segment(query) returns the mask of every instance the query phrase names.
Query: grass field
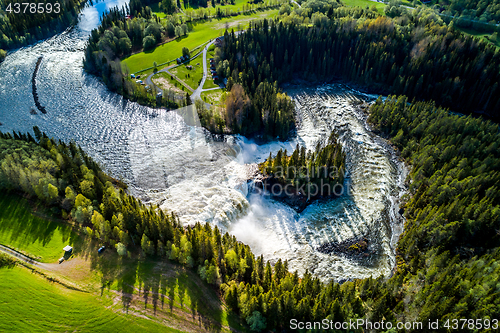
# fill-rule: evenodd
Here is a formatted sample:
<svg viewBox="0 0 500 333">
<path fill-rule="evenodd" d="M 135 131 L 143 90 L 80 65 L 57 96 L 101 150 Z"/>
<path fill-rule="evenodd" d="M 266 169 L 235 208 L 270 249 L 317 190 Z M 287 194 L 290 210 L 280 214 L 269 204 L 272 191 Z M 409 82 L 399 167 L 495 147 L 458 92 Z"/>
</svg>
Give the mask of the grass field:
<svg viewBox="0 0 500 333">
<path fill-rule="evenodd" d="M 249 5 L 248 0 L 235 0 L 235 4 L 233 5 L 217 5 L 213 6 L 212 1 L 208 1 L 208 6 L 207 8 L 209 12 L 209 15 L 215 15 L 216 13 L 217 8 L 219 8 L 223 11 L 229 11 L 233 13 L 235 13 L 240 12 L 244 10 L 248 10 L 252 5 L 254 7 L 252 8 L 257 8 L 257 4 L 250 4 Z M 184 8 L 184 13 L 188 14 L 190 10 L 197 9 L 200 7 L 193 7 L 189 5 L 185 6 L 183 3 L 182 7 Z"/>
<path fill-rule="evenodd" d="M 0 243 L 20 251 L 43 262 L 56 262 L 64 253 L 62 248 L 67 245 L 75 246 L 81 242 L 81 238 L 70 226 L 63 223 L 36 216 L 31 213 L 31 208 L 28 201 L 17 196 L 11 195 L 0 194 Z M 40 212 L 46 214 L 42 209 Z"/>
<path fill-rule="evenodd" d="M 129 314 L 124 314 L 113 302 L 111 298 L 104 296 L 99 298 L 92 294 L 70 290 L 48 281 L 38 275 L 32 273 L 26 268 L 16 267 L 11 269 L 5 268 L 0 269 L 0 287 L 2 291 L 0 298 L 0 332 L 69 332 L 73 331 L 84 332 L 136 332 L 140 331 L 155 332 L 181 332 L 162 325 L 156 321 Z"/>
<path fill-rule="evenodd" d="M 206 89 L 218 87 L 218 85 L 213 82 L 212 77 L 210 70 L 210 58 L 213 58 L 215 53 L 214 49 L 215 45 L 212 45 L 207 53 L 207 60 L 208 76 L 203 87 L 203 89 Z"/>
<path fill-rule="evenodd" d="M 479 32 L 473 29 L 464 28 L 458 27 L 455 25 L 454 27 L 465 34 L 473 36 L 481 39 L 492 45 L 493 45 L 498 48 L 500 48 L 500 41 L 498 40 L 495 41 L 492 37 L 492 34 L 490 33 Z"/>
<path fill-rule="evenodd" d="M 221 89 L 220 90 L 216 90 L 203 92 L 201 93 L 201 97 L 204 101 L 213 105 L 219 105 L 221 101 L 221 97 L 224 92 L 225 94 L 225 90 Z"/>
<path fill-rule="evenodd" d="M 149 6 L 154 14 L 159 18 L 162 19 L 166 17 L 167 15 L 163 12 L 161 11 L 159 7 L 159 3 L 152 3 L 154 4 L 150 4 Z"/>
<path fill-rule="evenodd" d="M 184 65 L 182 65 L 170 70 L 169 71 L 178 77 L 190 86 L 194 91 L 198 87 L 203 76 L 203 67 L 202 63 L 203 59 L 201 56 Z M 186 65 L 192 65 L 192 69 L 186 69 Z"/>
<path fill-rule="evenodd" d="M 346 6 L 351 7 L 362 7 L 362 8 L 375 6 L 380 14 L 384 14 L 384 9 L 386 6 L 385 4 L 367 0 L 341 0 Z"/>
<path fill-rule="evenodd" d="M 56 259 L 62 255 L 62 247 L 67 244 L 75 245 L 75 257 L 59 265 L 47 266 L 49 276 L 87 291 L 83 292 L 71 290 L 49 281 L 23 267 L 7 268 L 0 269 L 0 332 L 76 331 L 81 332 L 137 332 L 179 332 L 169 327 L 184 331 L 196 332 L 204 331 L 229 332 L 231 327 L 241 332 L 247 331 L 235 314 L 229 313 L 214 289 L 201 280 L 194 271 L 164 259 L 143 257 L 139 252 L 130 253 L 128 257 L 120 257 L 114 249 L 108 249 L 102 254 L 97 254 L 98 242 L 79 237 L 65 222 L 32 216 L 43 212 L 40 208 L 33 212 L 31 203 L 14 195 L 0 195 L 0 235 L 2 242 L 6 240 L 35 257 L 41 256 L 45 262 L 50 257 Z"/>
<path fill-rule="evenodd" d="M 188 90 L 183 86 L 183 85 L 176 80 L 171 78 L 171 75 L 168 74 L 164 72 L 159 72 L 152 77 L 153 82 L 159 87 L 164 90 L 166 90 L 170 89 L 176 92 L 181 93 Z"/>
<path fill-rule="evenodd" d="M 213 19 L 205 21 L 199 21 L 194 24 L 190 24 L 191 31 L 188 35 L 157 47 L 153 51 L 137 53 L 121 61 L 128 66 L 130 73 L 135 73 L 141 70 L 152 66 L 155 61 L 159 64 L 166 62 L 181 56 L 183 47 L 187 47 L 191 50 L 199 45 L 224 34 L 226 24 L 231 28 L 235 28 L 239 23 L 243 29 L 248 26 L 250 20 L 276 16 L 279 10 L 271 10 L 264 12 L 259 12 L 249 15 L 241 15 L 229 18 L 217 19 Z"/>
</svg>

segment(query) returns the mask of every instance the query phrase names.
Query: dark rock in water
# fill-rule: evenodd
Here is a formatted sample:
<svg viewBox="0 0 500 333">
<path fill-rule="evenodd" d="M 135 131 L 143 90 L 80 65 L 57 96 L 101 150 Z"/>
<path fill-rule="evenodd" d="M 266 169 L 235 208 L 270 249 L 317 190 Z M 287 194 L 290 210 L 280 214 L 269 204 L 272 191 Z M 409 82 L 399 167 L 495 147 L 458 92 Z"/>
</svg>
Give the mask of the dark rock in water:
<svg viewBox="0 0 500 333">
<path fill-rule="evenodd" d="M 301 213 L 309 205 L 318 200 L 323 200 L 336 197 L 335 195 L 313 196 L 308 196 L 304 194 L 296 187 L 286 184 L 281 183 L 277 178 L 270 176 L 265 176 L 260 174 L 253 180 L 255 185 L 254 192 L 266 196 L 283 203 L 294 209 L 297 213 Z"/>
<path fill-rule="evenodd" d="M 290 186 L 285 193 L 282 184 L 273 177 L 264 177 L 255 181 L 255 192 L 266 196 L 270 196 L 273 200 L 279 201 L 286 204 L 292 208 L 299 213 L 303 211 L 311 202 L 306 196 L 301 193 L 295 188 Z M 276 188 L 274 187 L 276 184 Z"/>
<path fill-rule="evenodd" d="M 337 255 L 344 255 L 351 258 L 356 259 L 367 259 L 376 252 L 371 248 L 369 239 L 366 237 L 358 237 L 340 242 L 332 242 L 323 244 L 315 249 L 318 251 L 325 254 L 329 254 L 333 253 Z"/>
<path fill-rule="evenodd" d="M 44 57 L 39 57 L 36 64 L 35 69 L 33 73 L 32 80 L 32 93 L 34 98 L 35 104 L 39 111 L 45 114 L 47 113 L 45 107 L 40 104 L 36 86 L 36 76 L 39 69 L 40 64 L 43 58 Z"/>
<path fill-rule="evenodd" d="M 37 115 L 37 113 L 32 107 L 30 110 L 30 114 L 33 115 Z"/>
</svg>

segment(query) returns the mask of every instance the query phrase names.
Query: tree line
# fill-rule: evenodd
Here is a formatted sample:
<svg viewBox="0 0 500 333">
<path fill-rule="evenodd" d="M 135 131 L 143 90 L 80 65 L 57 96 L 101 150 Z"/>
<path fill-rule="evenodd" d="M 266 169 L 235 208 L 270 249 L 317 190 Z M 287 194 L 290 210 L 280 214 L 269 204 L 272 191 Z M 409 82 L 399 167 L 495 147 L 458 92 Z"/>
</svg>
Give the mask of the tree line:
<svg viewBox="0 0 500 333">
<path fill-rule="evenodd" d="M 466 0 L 441 0 L 436 2 L 435 7 L 439 10 L 447 14 L 471 20 L 474 20 L 485 23 L 489 23 L 495 25 L 500 22 L 500 1 L 496 0 L 482 0 L 478 1 Z"/>
<path fill-rule="evenodd" d="M 408 98 L 391 96 L 383 102 L 380 98 L 369 108 L 369 120 L 380 133 L 387 136 L 401 151 L 401 156 L 413 167 L 409 176 L 409 193 L 404 198 L 405 229 L 397 245 L 397 265 L 391 278 L 357 279 L 340 284 L 333 281 L 325 284 L 306 271 L 303 275 L 288 271 L 288 262 L 279 260 L 273 264 L 253 255 L 249 247 L 239 242 L 232 236 L 208 224 L 183 227 L 175 215 L 163 212 L 156 206 L 148 206 L 126 193 L 123 185 L 104 174 L 98 165 L 73 143 L 68 144 L 50 139 L 36 128 L 34 138 L 29 134 L 0 134 L 0 188 L 37 197 L 65 218 L 74 220 L 94 238 L 116 247 L 122 256 L 129 250 L 139 250 L 150 256 L 181 263 L 197 271 L 202 279 L 220 289 L 229 308 L 239 314 L 254 331 L 269 330 L 289 330 L 291 318 L 301 321 L 320 321 L 324 318 L 335 321 L 357 320 L 397 322 L 440 320 L 459 318 L 496 318 L 500 305 L 497 277 L 500 273 L 500 250 L 498 246 L 500 223 L 499 191 L 500 177 L 500 135 L 496 124 L 476 118 L 453 115 L 429 102 L 409 102 Z"/>
<path fill-rule="evenodd" d="M 81 7 L 82 9 L 86 1 L 78 0 L 36 0 L 29 2 L 37 5 L 41 4 L 44 9 L 43 13 L 38 12 L 38 6 L 35 14 L 31 13 L 29 8 L 24 13 L 24 5 L 20 7 L 20 13 L 7 12 L 10 4 L 10 9 L 15 10 L 15 3 L 22 3 L 22 1 L 0 0 L 0 49 L 9 49 L 31 44 L 39 40 L 64 30 L 69 26 L 76 23 Z M 50 13 L 48 10 L 50 4 Z"/>
<path fill-rule="evenodd" d="M 297 189 L 303 189 L 305 195 L 309 197 L 324 196 L 330 196 L 334 194 L 336 185 L 343 185 L 345 168 L 345 161 L 346 155 L 343 151 L 336 132 L 334 130 L 324 144 L 318 142 L 314 150 L 306 152 L 305 147 L 301 147 L 297 144 L 295 149 L 289 157 L 287 150 L 280 149 L 274 158 L 271 153 L 266 161 L 259 164 L 259 169 L 262 174 L 270 177 L 271 181 L 276 181 L 284 186 L 290 185 Z"/>
<path fill-rule="evenodd" d="M 126 67 L 122 66 L 120 59 L 128 56 L 133 52 L 152 49 L 170 38 L 188 34 L 188 26 L 180 20 L 178 16 L 169 16 L 165 22 L 159 20 L 156 16 L 152 16 L 150 8 L 136 1 L 130 3 L 130 7 L 114 8 L 103 15 L 101 25 L 92 31 L 85 50 L 84 67 L 87 71 L 100 77 L 110 90 L 116 92 L 133 101 L 152 106 L 165 106 L 171 108 L 177 108 L 188 103 L 185 99 L 177 100 L 173 94 L 165 94 L 159 99 L 141 85 L 136 84 L 134 80 L 129 79 L 130 73 Z M 138 15 L 133 18 L 127 18 L 128 12 Z"/>
<path fill-rule="evenodd" d="M 404 94 L 412 98 L 435 100 L 438 104 L 462 113 L 483 112 L 497 120 L 500 116 L 500 88 L 498 84 L 500 77 L 500 54 L 491 46 L 486 43 L 461 34 L 446 25 L 434 14 L 429 14 L 422 10 L 414 10 L 403 20 L 377 16 L 373 11 L 364 10 L 362 16 L 356 19 L 343 8 L 331 10 L 331 18 L 318 19 L 314 26 L 276 21 L 266 21 L 254 24 L 244 33 L 237 36 L 233 33 L 227 34 L 222 48 L 221 61 L 227 60 L 232 81 L 243 86 L 248 95 L 253 96 L 260 83 L 265 81 L 282 83 L 297 77 L 309 80 L 328 80 L 339 78 L 360 84 L 373 92 Z"/>
</svg>

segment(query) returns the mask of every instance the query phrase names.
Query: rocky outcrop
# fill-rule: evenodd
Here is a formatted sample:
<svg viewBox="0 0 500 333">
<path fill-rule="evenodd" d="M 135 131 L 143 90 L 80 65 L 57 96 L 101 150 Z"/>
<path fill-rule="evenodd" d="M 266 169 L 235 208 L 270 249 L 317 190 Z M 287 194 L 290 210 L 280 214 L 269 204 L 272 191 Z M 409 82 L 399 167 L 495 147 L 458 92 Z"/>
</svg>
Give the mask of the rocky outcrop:
<svg viewBox="0 0 500 333">
<path fill-rule="evenodd" d="M 366 237 L 355 237 L 357 238 L 350 239 L 340 242 L 331 242 L 323 244 L 315 249 L 321 253 L 328 254 L 344 255 L 353 259 L 358 259 L 360 260 L 367 259 L 371 256 L 377 252 L 371 248 L 369 239 Z"/>
<path fill-rule="evenodd" d="M 36 86 L 36 79 L 37 73 L 39 69 L 40 64 L 43 58 L 44 57 L 39 57 L 36 64 L 35 69 L 33 73 L 32 80 L 32 92 L 37 109 L 44 114 L 46 114 L 47 113 L 45 107 L 40 104 Z"/>
</svg>

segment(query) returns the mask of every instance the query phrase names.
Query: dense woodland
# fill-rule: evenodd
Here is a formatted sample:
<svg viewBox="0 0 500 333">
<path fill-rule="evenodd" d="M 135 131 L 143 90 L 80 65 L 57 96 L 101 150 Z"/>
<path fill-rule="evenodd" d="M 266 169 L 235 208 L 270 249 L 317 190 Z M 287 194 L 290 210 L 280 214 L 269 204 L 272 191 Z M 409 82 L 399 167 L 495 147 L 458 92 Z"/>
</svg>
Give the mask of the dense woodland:
<svg viewBox="0 0 500 333">
<path fill-rule="evenodd" d="M 254 331 L 289 328 L 290 319 L 319 320 L 326 318 L 336 321 L 361 318 L 373 321 L 422 321 L 461 318 L 494 318 L 500 311 L 500 301 L 497 277 L 500 273 L 500 209 L 499 205 L 500 167 L 500 136 L 497 125 L 480 119 L 456 116 L 427 102 L 408 103 L 407 97 L 390 97 L 383 103 L 380 98 L 370 109 L 370 120 L 376 129 L 388 136 L 401 151 L 402 157 L 413 166 L 409 178 L 411 184 L 404 206 L 406 219 L 405 230 L 398 243 L 398 263 L 393 276 L 387 280 L 383 278 L 324 284 L 307 272 L 302 276 L 288 272 L 288 263 L 280 260 L 273 265 L 253 255 L 249 247 L 208 224 L 182 228 L 174 215 L 162 212 L 157 206 L 147 206 L 131 196 L 107 175 L 78 146 L 50 140 L 36 129 L 35 135 L 0 134 L 0 188 L 39 198 L 63 217 L 74 220 L 93 237 L 116 247 L 120 254 L 136 249 L 162 260 L 173 260 L 196 270 L 202 279 L 220 289 L 228 306 L 242 317 Z"/>
<path fill-rule="evenodd" d="M 334 191 L 337 185 L 343 185 L 345 168 L 345 154 L 339 141 L 336 132 L 332 132 L 327 141 L 323 144 L 318 142 L 314 151 L 306 151 L 305 147 L 301 147 L 297 144 L 296 149 L 289 156 L 286 150 L 280 149 L 273 158 L 271 152 L 267 160 L 259 165 L 259 169 L 262 174 L 270 178 L 265 181 L 276 181 L 284 186 L 290 185 L 294 188 L 304 190 L 302 194 L 308 197 L 325 196 L 332 196 L 335 192 L 342 193 L 342 191 Z"/>
<path fill-rule="evenodd" d="M 37 5 L 40 3 L 44 8 L 44 13 L 31 13 L 29 7 L 24 14 L 24 6 L 21 6 L 20 13 L 8 12 L 6 11 L 9 5 L 13 6 L 16 3 L 22 3 L 22 1 L 0 0 L 0 48 L 6 49 L 15 48 L 33 43 L 40 39 L 44 38 L 64 30 L 69 26 L 76 23 L 79 11 L 87 1 L 79 0 L 34 0 L 29 2 Z M 50 4 L 50 13 L 47 13 L 47 4 Z"/>
<path fill-rule="evenodd" d="M 169 16 L 166 25 L 156 18 L 151 16 L 151 10 L 146 6 L 139 7 L 138 5 L 134 8 L 132 2 L 129 9 L 139 17 L 126 20 L 126 13 L 130 10 L 126 7 L 120 9 L 115 8 L 104 15 L 100 27 L 92 31 L 88 44 L 85 50 L 84 67 L 87 71 L 100 77 L 110 90 L 114 91 L 133 101 L 150 106 L 176 108 L 191 104 L 188 96 L 177 96 L 172 92 L 165 92 L 160 100 L 142 85 L 137 85 L 134 81 L 129 79 L 130 72 L 127 67 L 122 65 L 120 60 L 134 52 L 139 52 L 143 50 L 149 50 L 170 39 L 188 34 L 188 26 L 176 16 Z"/>
<path fill-rule="evenodd" d="M 438 0 L 437 2 L 436 8 L 443 11 L 443 13 L 463 18 L 469 20 L 475 20 L 483 23 L 498 24 L 500 21 L 500 0 L 483 0 L 479 1 L 475 0 Z"/>
<path fill-rule="evenodd" d="M 483 112 L 496 119 L 500 118 L 500 71 L 500 55 L 494 47 L 470 37 L 464 36 L 452 28 L 445 25 L 435 13 L 422 10 L 413 10 L 410 14 L 392 19 L 380 16 L 371 10 L 350 10 L 340 8 L 329 11 L 329 18 L 322 14 L 315 15 L 312 27 L 296 24 L 293 15 L 284 22 L 266 21 L 254 25 L 238 37 L 231 33 L 226 34 L 221 59 L 228 60 L 230 75 L 234 83 L 241 84 L 249 96 L 254 95 L 260 82 L 264 81 L 281 83 L 297 77 L 313 80 L 327 80 L 339 78 L 357 83 L 376 93 L 394 93 L 425 100 L 435 100 L 438 104 L 462 113 Z"/>
<path fill-rule="evenodd" d="M 176 16 L 169 16 L 165 24 L 155 17 L 151 17 L 151 9 L 137 1 L 131 1 L 130 8 L 124 7 L 120 9 L 114 8 L 104 15 L 100 27 L 92 31 L 85 51 L 84 68 L 88 71 L 101 77 L 109 89 L 117 92 L 134 101 L 138 101 L 143 104 L 159 106 L 161 105 L 174 108 L 180 107 L 173 98 L 169 99 L 170 94 L 164 94 L 162 102 L 157 104 L 155 96 L 147 92 L 145 88 L 128 79 L 129 73 L 127 68 L 122 66 L 120 59 L 129 55 L 133 52 L 152 49 L 158 44 L 168 40 L 188 33 L 188 26 Z M 133 13 L 135 17 L 131 19 L 125 18 L 128 12 Z"/>
<path fill-rule="evenodd" d="M 84 66 L 86 70 L 102 78 L 110 90 L 117 92 L 125 97 L 143 104 L 155 106 L 166 106 L 170 108 L 176 108 L 190 103 L 189 97 L 182 101 L 172 98 L 174 94 L 163 94 L 162 102 L 157 101 L 155 96 L 128 78 L 130 74 L 127 68 L 122 65 L 120 60 L 134 52 L 148 51 L 154 49 L 157 45 L 188 34 L 189 28 L 187 21 L 183 21 L 182 17 L 177 15 L 168 15 L 166 20 L 159 20 L 147 5 L 153 1 L 132 0 L 129 5 L 122 8 L 114 8 L 104 15 L 100 27 L 92 31 L 85 51 Z M 237 84 L 234 88 L 231 82 L 228 87 L 229 94 L 225 110 L 206 109 L 204 105 L 199 105 L 199 114 L 202 125 L 216 133 L 241 133 L 247 135 L 257 134 L 266 137 L 286 139 L 293 129 L 293 105 L 289 97 L 285 95 L 274 85 L 263 83 L 258 87 L 259 92 L 249 97 Z M 167 13 L 174 13 L 176 9 L 172 7 L 176 3 L 165 0 L 160 3 L 160 7 Z M 217 16 L 226 16 L 231 15 L 218 12 Z M 219 71 L 223 71 L 228 67 L 222 68 L 222 62 Z M 127 14 L 133 15 L 133 19 L 127 18 Z M 276 6 L 270 2 L 268 6 Z M 209 17 L 205 14 L 201 19 Z"/>
</svg>

